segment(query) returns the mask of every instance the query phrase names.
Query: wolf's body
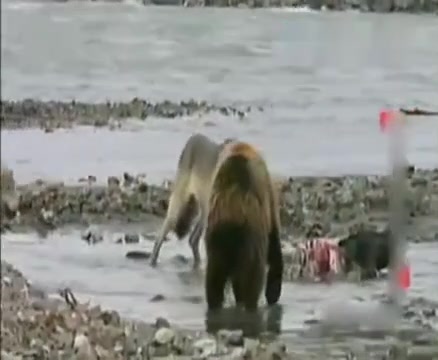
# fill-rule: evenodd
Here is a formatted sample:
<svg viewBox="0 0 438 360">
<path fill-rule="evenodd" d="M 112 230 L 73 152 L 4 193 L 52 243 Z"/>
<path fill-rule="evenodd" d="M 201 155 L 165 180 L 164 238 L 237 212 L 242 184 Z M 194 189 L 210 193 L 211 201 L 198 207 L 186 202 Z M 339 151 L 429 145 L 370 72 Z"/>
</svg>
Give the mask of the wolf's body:
<svg viewBox="0 0 438 360">
<path fill-rule="evenodd" d="M 157 262 L 160 249 L 168 233 L 172 230 L 180 240 L 184 238 L 189 232 L 196 215 L 199 215 L 198 220 L 189 239 L 189 243 L 191 247 L 194 259 L 194 266 L 198 267 L 200 263 L 199 244 L 199 240 L 203 231 L 203 221 L 206 217 L 206 203 L 210 187 L 212 173 L 215 169 L 219 154 L 223 148 L 224 145 L 233 140 L 227 139 L 221 143 L 216 143 L 206 136 L 198 133 L 191 135 L 187 141 L 181 153 L 179 158 L 177 171 L 170 198 L 166 216 L 160 232 L 155 242 L 151 258 L 151 265 L 155 266 Z"/>
<path fill-rule="evenodd" d="M 283 267 L 283 259 L 279 234 L 280 230 L 279 209 L 275 190 L 265 160 L 251 145 L 243 142 L 233 142 L 224 148 L 219 157 L 217 166 L 212 177 L 212 184 L 208 202 L 208 215 L 206 226 L 205 240 L 207 256 L 206 283 L 206 296 L 209 310 L 221 309 L 224 298 L 224 289 L 229 279 L 231 281 L 236 303 L 243 306 L 248 310 L 255 310 L 264 285 L 267 304 L 273 304 L 277 302 L 281 294 Z"/>
</svg>

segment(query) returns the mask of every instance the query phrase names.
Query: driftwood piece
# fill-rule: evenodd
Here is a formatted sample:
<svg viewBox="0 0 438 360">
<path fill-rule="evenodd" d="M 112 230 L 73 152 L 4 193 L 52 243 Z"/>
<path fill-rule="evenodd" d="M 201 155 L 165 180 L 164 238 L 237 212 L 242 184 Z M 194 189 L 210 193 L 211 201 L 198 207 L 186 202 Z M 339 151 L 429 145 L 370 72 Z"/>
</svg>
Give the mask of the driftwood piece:
<svg viewBox="0 0 438 360">
<path fill-rule="evenodd" d="M 400 108 L 399 111 L 406 115 L 425 116 L 438 116 L 438 111 L 431 111 L 423 110 L 418 108 L 410 109 L 406 109 Z"/>
</svg>

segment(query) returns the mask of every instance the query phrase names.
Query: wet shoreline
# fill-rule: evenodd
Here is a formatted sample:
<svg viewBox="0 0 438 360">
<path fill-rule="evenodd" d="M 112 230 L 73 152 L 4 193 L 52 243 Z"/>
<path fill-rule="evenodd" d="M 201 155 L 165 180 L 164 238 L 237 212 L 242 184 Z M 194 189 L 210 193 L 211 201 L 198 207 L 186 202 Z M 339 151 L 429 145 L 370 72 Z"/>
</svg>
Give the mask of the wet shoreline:
<svg viewBox="0 0 438 360">
<path fill-rule="evenodd" d="M 133 243 L 141 245 L 140 254 L 147 257 L 153 240 L 166 213 L 170 194 L 171 180 L 159 185 L 147 183 L 145 174 L 133 175 L 126 172 L 122 175 L 107 177 L 107 185 L 99 185 L 96 176 L 81 177 L 76 185 L 66 185 L 61 182 L 49 182 L 40 180 L 24 185 L 16 184 L 11 170 L 4 168 L 2 172 L 2 196 L 1 231 L 10 235 L 22 233 L 37 233 L 41 239 L 45 239 L 51 234 L 64 229 L 81 230 L 82 236 L 74 235 L 80 242 L 80 237 L 90 245 L 109 242 L 102 235 L 103 228 L 124 232 L 115 241 L 122 244 Z M 389 225 L 387 177 L 379 176 L 347 176 L 343 177 L 302 177 L 276 178 L 276 186 L 280 195 L 281 234 L 285 259 L 284 281 L 295 281 L 298 269 L 295 246 L 307 239 L 320 237 L 339 238 L 346 237 L 362 230 L 382 231 Z M 407 200 L 406 204 L 407 240 L 414 243 L 438 242 L 438 170 L 417 170 L 407 178 Z M 178 253 L 175 258 L 177 263 L 188 264 L 192 259 Z"/>
</svg>

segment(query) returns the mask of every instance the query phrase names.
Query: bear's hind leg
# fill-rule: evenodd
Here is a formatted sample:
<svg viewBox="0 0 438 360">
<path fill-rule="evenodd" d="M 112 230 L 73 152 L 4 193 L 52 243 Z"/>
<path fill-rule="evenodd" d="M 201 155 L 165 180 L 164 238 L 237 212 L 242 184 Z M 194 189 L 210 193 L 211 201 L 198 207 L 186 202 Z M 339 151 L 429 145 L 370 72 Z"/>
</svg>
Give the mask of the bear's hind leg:
<svg viewBox="0 0 438 360">
<path fill-rule="evenodd" d="M 228 279 L 228 273 L 226 268 L 224 268 L 223 263 L 221 263 L 220 259 L 213 259 L 209 258 L 207 262 L 206 277 L 206 296 L 208 308 L 210 310 L 216 310 L 221 309 L 223 304 L 224 298 L 224 292 L 226 283 Z"/>
<path fill-rule="evenodd" d="M 244 306 L 246 310 L 252 312 L 257 310 L 258 306 L 258 301 L 263 290 L 265 279 L 265 263 L 261 261 L 246 265 L 250 265 L 242 269 L 239 278 L 239 287 L 242 292 L 242 301 Z"/>
</svg>

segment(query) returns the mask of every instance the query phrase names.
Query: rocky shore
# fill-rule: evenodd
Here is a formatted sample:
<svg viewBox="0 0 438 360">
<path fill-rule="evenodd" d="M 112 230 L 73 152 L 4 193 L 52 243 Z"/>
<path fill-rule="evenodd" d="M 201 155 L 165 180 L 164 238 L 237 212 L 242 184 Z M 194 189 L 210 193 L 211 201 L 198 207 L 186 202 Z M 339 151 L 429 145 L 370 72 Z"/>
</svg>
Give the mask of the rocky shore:
<svg viewBox="0 0 438 360">
<path fill-rule="evenodd" d="M 204 101 L 198 101 L 191 99 L 187 101 L 175 102 L 167 100 L 153 103 L 144 99 L 134 98 L 130 101 L 122 102 L 86 103 L 73 100 L 69 102 L 55 101 L 43 101 L 27 99 L 17 101 L 1 100 L 1 119 L 0 123 L 2 129 L 20 129 L 32 127 L 39 127 L 48 132 L 53 131 L 58 128 L 64 128 L 76 125 L 108 126 L 116 129 L 124 119 L 133 118 L 145 120 L 149 117 L 174 118 L 192 115 L 199 115 L 216 112 L 226 116 L 234 116 L 240 119 L 244 118 L 249 111 L 262 111 L 262 108 L 224 106 L 211 104 Z"/>
<path fill-rule="evenodd" d="M 412 299 L 402 310 L 402 323 L 394 329 L 369 331 L 360 335 L 368 338 L 366 347 L 361 342 L 359 333 L 338 333 L 329 331 L 328 323 L 315 320 L 301 332 L 291 336 L 281 336 L 267 328 L 248 338 L 241 330 L 230 330 L 210 326 L 209 331 L 191 331 L 172 326 L 169 320 L 160 317 L 152 324 L 122 318 L 116 311 L 102 309 L 99 305 L 86 303 L 76 298 L 70 289 L 60 289 L 58 294 L 48 294 L 28 281 L 17 269 L 2 260 L 1 269 L 1 335 L 2 341 L 1 356 L 2 360 L 35 359 L 125 359 L 173 359 L 177 360 L 196 359 L 252 359 L 256 360 L 287 359 L 394 359 L 435 359 L 438 355 L 438 324 L 437 313 L 438 305 L 423 299 Z"/>
<path fill-rule="evenodd" d="M 118 177 L 114 176 L 108 177 L 106 185 L 97 185 L 95 177 L 91 175 L 78 180 L 78 185 L 68 186 L 61 183 L 50 183 L 40 180 L 30 184 L 15 184 L 12 170 L 2 168 L 2 179 L 1 229 L 16 231 L 27 228 L 38 228 L 48 231 L 67 225 L 84 225 L 118 221 L 126 223 L 137 223 L 144 222 L 152 216 L 164 218 L 168 204 L 171 182 L 160 185 L 148 184 L 144 175 L 133 175 L 125 173 Z M 278 191 L 280 192 L 281 209 L 280 213 L 284 237 L 298 241 L 301 237 L 318 236 L 336 237 L 348 235 L 363 227 L 380 230 L 388 224 L 388 178 L 380 176 L 344 176 L 342 177 L 300 177 L 277 180 Z M 430 170 L 422 170 L 416 169 L 407 179 L 406 210 L 410 240 L 420 242 L 438 240 L 438 225 L 435 220 L 438 215 L 438 169 Z"/>
<path fill-rule="evenodd" d="M 59 296 L 50 296 L 40 289 L 32 285 L 21 273 L 2 260 L 1 268 L 2 282 L 1 315 L 2 360 L 23 359 L 81 359 L 86 360 L 109 359 L 203 359 L 213 357 L 219 359 L 242 358 L 248 354 L 254 359 L 288 358 L 285 346 L 267 338 L 265 342 L 244 338 L 242 332 L 221 330 L 216 336 L 210 336 L 204 332 L 189 331 L 172 327 L 167 319 L 157 318 L 155 324 L 149 324 L 123 319 L 114 311 L 101 309 L 100 306 L 81 303 L 69 289 L 60 289 Z"/>
</svg>

